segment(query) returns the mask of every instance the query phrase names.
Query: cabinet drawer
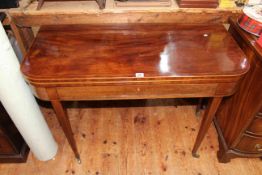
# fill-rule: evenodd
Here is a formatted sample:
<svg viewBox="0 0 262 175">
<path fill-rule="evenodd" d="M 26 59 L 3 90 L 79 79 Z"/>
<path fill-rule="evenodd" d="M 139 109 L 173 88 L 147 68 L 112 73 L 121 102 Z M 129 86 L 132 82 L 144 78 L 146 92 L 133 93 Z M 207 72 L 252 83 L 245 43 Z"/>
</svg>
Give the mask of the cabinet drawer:
<svg viewBox="0 0 262 175">
<path fill-rule="evenodd" d="M 261 153 L 262 155 L 262 137 L 255 137 L 247 135 L 244 135 L 236 147 L 237 150 L 244 152 L 257 153 Z"/>
<path fill-rule="evenodd" d="M 256 116 L 247 130 L 248 133 L 251 133 L 257 135 L 262 136 L 262 117 L 259 117 L 257 114 L 257 118 Z"/>
</svg>

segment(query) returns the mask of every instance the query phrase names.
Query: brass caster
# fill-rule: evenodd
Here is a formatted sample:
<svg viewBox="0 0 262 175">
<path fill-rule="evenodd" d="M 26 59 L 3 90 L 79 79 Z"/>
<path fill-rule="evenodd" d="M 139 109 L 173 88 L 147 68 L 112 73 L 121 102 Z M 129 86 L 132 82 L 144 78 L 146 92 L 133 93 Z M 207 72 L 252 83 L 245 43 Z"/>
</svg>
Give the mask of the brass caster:
<svg viewBox="0 0 262 175">
<path fill-rule="evenodd" d="M 196 117 L 199 118 L 201 113 L 200 109 L 199 111 L 198 109 L 195 113 Z"/>
<path fill-rule="evenodd" d="M 76 158 L 78 164 L 81 164 L 81 159 L 80 158 Z"/>
<path fill-rule="evenodd" d="M 195 158 L 199 158 L 200 156 L 200 155 L 196 153 L 192 153 L 192 156 Z"/>
</svg>

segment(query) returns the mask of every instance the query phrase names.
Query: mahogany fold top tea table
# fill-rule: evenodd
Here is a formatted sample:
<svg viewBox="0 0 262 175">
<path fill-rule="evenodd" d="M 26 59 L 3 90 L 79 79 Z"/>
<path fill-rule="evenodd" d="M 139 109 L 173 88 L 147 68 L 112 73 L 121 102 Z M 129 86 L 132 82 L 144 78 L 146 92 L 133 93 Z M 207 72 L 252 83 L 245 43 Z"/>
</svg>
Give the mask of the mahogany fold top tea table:
<svg viewBox="0 0 262 175">
<path fill-rule="evenodd" d="M 81 160 L 79 154 L 69 121 L 65 110 L 60 101 L 91 100 L 147 99 L 166 98 L 177 98 L 210 97 L 209 103 L 202 119 L 200 128 L 192 152 L 193 156 L 197 156 L 197 151 L 213 119 L 217 109 L 223 97 L 232 95 L 237 90 L 238 84 L 250 67 L 244 54 L 230 35 L 222 25 L 185 25 L 163 24 L 106 24 L 100 25 L 42 26 L 21 66 L 21 70 L 32 89 L 35 96 L 42 100 L 51 101 L 61 126 L 77 159 Z"/>
</svg>

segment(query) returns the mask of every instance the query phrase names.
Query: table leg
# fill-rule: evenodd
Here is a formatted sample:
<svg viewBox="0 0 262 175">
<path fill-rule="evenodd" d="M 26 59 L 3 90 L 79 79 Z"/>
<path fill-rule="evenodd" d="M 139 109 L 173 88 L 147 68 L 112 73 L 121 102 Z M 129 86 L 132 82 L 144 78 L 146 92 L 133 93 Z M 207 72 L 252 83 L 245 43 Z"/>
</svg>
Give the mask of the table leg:
<svg viewBox="0 0 262 175">
<path fill-rule="evenodd" d="M 197 151 L 204 137 L 207 132 L 208 129 L 214 118 L 216 112 L 221 102 L 222 98 L 223 97 L 215 97 L 211 99 L 210 99 L 206 110 L 203 117 L 197 137 L 192 151 L 192 155 L 195 157 L 199 157 L 199 154 L 198 156 Z"/>
<path fill-rule="evenodd" d="M 52 105 L 56 114 L 56 116 L 61 126 L 68 141 L 73 151 L 78 162 L 79 163 L 81 163 L 79 152 L 78 152 L 76 144 L 70 123 L 68 116 L 66 111 L 62 105 L 61 102 L 57 96 L 57 94 L 56 89 L 47 89 L 48 94 L 51 100 Z"/>
</svg>

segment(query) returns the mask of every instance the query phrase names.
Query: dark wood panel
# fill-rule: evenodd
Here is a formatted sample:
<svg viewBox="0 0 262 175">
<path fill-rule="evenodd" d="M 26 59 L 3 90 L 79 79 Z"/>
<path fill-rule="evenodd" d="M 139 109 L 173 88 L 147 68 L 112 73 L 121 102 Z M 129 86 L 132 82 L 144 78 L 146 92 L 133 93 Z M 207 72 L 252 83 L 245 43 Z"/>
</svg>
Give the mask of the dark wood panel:
<svg viewBox="0 0 262 175">
<path fill-rule="evenodd" d="M 29 150 L 28 147 L 20 134 L 14 124 L 11 120 L 3 106 L 0 101 L 0 162 L 2 163 L 6 163 L 17 162 L 17 163 L 26 161 Z"/>
<path fill-rule="evenodd" d="M 15 150 L 14 151 L 13 146 L 9 141 L 8 137 L 7 137 L 3 134 L 1 134 L 2 130 L 1 132 L 1 128 L 0 130 L 0 154 L 13 154 Z"/>
<path fill-rule="evenodd" d="M 179 7 L 184 8 L 216 8 L 219 4 L 218 0 L 177 0 L 178 4 Z"/>
</svg>

